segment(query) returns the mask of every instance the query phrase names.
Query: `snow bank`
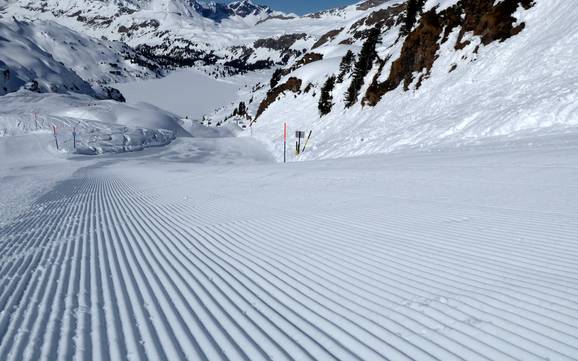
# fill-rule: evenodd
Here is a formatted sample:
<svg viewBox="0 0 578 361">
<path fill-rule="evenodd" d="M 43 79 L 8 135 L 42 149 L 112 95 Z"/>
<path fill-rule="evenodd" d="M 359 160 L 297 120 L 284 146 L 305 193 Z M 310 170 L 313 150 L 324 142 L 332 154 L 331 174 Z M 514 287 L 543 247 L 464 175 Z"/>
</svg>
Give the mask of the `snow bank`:
<svg viewBox="0 0 578 361">
<path fill-rule="evenodd" d="M 173 114 L 165 112 L 151 105 L 143 104 L 135 107 L 113 101 L 100 101 L 84 95 L 41 94 L 25 91 L 21 91 L 0 97 L 0 136 L 15 136 L 29 134 L 51 134 L 56 129 L 61 151 L 88 154 L 99 154 L 109 152 L 122 152 L 140 150 L 149 147 L 167 145 L 177 137 L 189 137 L 189 133 L 181 127 L 179 118 Z M 73 130 L 76 130 L 77 146 L 75 150 Z"/>
</svg>

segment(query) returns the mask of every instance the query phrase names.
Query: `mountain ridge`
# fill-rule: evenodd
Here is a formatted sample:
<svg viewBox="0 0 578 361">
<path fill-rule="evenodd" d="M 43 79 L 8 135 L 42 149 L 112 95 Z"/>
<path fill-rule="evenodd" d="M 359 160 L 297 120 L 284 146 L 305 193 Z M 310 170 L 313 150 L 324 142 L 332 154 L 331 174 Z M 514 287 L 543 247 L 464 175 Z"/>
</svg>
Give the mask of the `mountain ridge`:
<svg viewBox="0 0 578 361">
<path fill-rule="evenodd" d="M 92 37 L 124 42 L 168 68 L 199 65 L 218 65 L 225 68 L 221 75 L 264 69 L 293 62 L 320 39 L 322 35 L 334 29 L 336 24 L 347 25 L 351 20 L 361 18 L 389 1 L 368 0 L 338 10 L 313 17 L 282 13 L 246 0 L 237 1 L 226 5 L 215 2 L 202 3 L 196 0 L 157 0 L 137 1 L 131 0 L 95 2 L 72 0 L 46 0 L 39 3 L 26 0 L 14 0 L 2 13 L 6 16 L 28 21 L 50 20 Z M 288 43 L 279 40 L 286 36 L 294 37 L 297 41 Z M 288 46 L 257 46 L 274 42 Z"/>
</svg>

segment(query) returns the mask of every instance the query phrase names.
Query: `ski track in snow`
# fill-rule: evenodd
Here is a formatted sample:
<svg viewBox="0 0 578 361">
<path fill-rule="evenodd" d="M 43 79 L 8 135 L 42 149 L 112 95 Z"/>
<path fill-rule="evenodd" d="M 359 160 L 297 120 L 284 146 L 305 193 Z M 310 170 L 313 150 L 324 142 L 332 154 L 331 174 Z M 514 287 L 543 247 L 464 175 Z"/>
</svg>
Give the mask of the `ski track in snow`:
<svg viewBox="0 0 578 361">
<path fill-rule="evenodd" d="M 421 192 L 366 192 L 370 187 L 352 187 L 360 178 L 378 184 L 386 179 L 374 168 L 335 175 L 324 165 L 256 166 L 254 180 L 245 168 L 232 168 L 242 192 L 226 181 L 227 174 L 209 168 L 201 170 L 223 187 L 194 187 L 197 175 L 169 173 L 138 165 L 113 164 L 85 168 L 41 198 L 27 212 L 0 229 L 0 360 L 308 360 L 578 360 L 578 215 L 566 207 L 543 209 L 517 206 L 514 200 L 499 207 L 466 199 L 427 199 Z M 481 179 L 472 176 L 459 178 L 474 193 L 493 181 L 492 187 L 522 195 L 540 183 L 520 177 Z M 281 172 L 285 178 L 284 185 L 295 184 L 286 196 L 269 188 Z M 300 167 L 310 167 L 319 189 L 307 190 Z M 428 176 L 429 181 L 452 188 L 452 169 L 447 179 Z M 420 171 L 406 174 L 409 189 L 420 182 Z M 545 162 L 527 168 L 553 172 L 554 165 Z M 137 178 L 129 171 L 137 168 L 151 175 Z M 575 175 L 576 167 L 559 168 L 561 173 Z M 260 190 L 277 196 L 253 197 Z M 186 196 L 173 196 L 177 188 Z M 404 164 L 401 174 L 413 168 Z M 469 163 L 463 169 L 477 167 Z"/>
</svg>

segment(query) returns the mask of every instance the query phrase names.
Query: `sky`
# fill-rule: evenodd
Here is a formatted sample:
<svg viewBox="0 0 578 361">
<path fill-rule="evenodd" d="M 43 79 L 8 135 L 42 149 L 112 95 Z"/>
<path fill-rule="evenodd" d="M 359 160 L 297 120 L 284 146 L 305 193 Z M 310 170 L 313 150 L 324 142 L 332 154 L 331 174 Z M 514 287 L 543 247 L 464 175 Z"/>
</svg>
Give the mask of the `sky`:
<svg viewBox="0 0 578 361">
<path fill-rule="evenodd" d="M 348 5 L 358 2 L 360 0 L 252 0 L 256 4 L 267 5 L 276 10 L 300 14 L 304 14 L 327 9 Z"/>
</svg>

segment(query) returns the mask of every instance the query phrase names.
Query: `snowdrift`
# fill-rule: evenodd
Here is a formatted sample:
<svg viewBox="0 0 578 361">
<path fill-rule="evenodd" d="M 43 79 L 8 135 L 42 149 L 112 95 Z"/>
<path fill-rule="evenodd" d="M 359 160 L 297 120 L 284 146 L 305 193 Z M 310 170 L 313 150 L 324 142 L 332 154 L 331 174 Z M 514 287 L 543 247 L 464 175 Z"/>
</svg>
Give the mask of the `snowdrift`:
<svg viewBox="0 0 578 361">
<path fill-rule="evenodd" d="M 182 128 L 178 117 L 147 104 L 141 104 L 137 107 L 113 101 L 100 101 L 84 95 L 41 94 L 25 91 L 20 91 L 0 97 L 0 136 L 11 136 L 52 133 L 56 130 L 60 148 L 63 151 L 85 154 L 99 154 L 109 152 L 122 152 L 140 150 L 149 147 L 167 145 L 177 137 L 187 137 L 191 135 Z M 76 149 L 74 149 L 74 131 L 76 131 Z"/>
</svg>

